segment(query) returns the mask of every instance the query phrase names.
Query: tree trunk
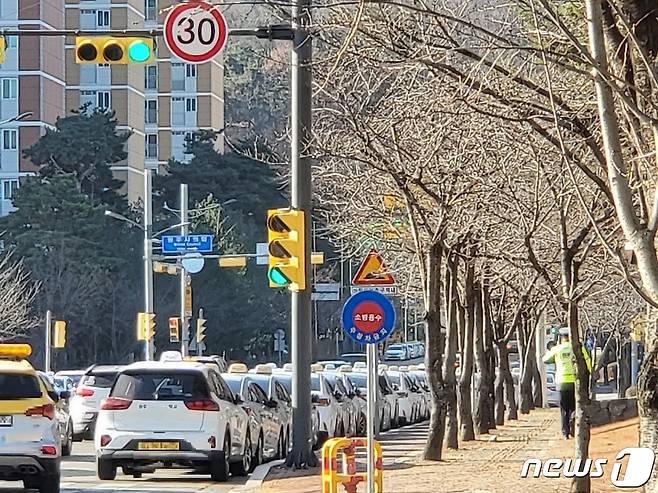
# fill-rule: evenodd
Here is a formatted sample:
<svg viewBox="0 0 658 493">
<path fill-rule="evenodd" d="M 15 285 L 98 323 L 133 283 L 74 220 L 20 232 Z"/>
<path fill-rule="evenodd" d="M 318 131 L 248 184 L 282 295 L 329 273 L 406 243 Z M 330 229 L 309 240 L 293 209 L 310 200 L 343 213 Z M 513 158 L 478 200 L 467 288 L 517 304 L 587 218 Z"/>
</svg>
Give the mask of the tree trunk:
<svg viewBox="0 0 658 493">
<path fill-rule="evenodd" d="M 519 351 L 524 350 L 520 355 L 522 368 L 521 378 L 519 383 L 520 391 L 520 410 L 521 414 L 528 414 L 534 407 L 534 403 L 532 393 L 532 378 L 534 370 L 533 365 L 535 362 L 534 339 L 532 331 L 530 327 L 534 323 L 530 317 L 527 316 L 519 328 L 519 333 L 522 333 L 522 337 L 524 341 L 524 345 L 523 350 L 519 343 Z"/>
<path fill-rule="evenodd" d="M 470 441 L 475 439 L 475 435 L 473 425 L 471 391 L 471 382 L 473 371 L 475 316 L 476 297 L 473 285 L 474 283 L 474 267 L 472 262 L 468 262 L 466 270 L 465 289 L 466 314 L 464 328 L 464 338 L 461 367 L 461 373 L 458 388 L 458 398 L 459 414 L 461 426 L 461 437 L 463 441 Z"/>
<path fill-rule="evenodd" d="M 658 302 L 658 261 L 654 242 L 655 234 L 642 225 L 635 214 L 632 192 L 629 183 L 619 131 L 619 127 L 612 90 L 600 73 L 595 73 L 595 82 L 602 139 L 606 155 L 607 175 L 618 219 L 625 238 L 634 251 L 643 288 L 654 302 Z M 637 390 L 640 419 L 640 446 L 658 450 L 658 398 L 656 385 L 658 381 L 658 349 L 655 325 L 646 334 L 645 357 L 640 374 Z M 586 0 L 589 39 L 592 56 L 601 71 L 607 74 L 608 66 L 603 27 L 601 2 L 594 0 Z M 658 493 L 658 467 L 654 467 L 651 477 L 645 487 L 645 492 Z M 657 219 L 654 215 L 650 220 L 654 228 Z"/>
<path fill-rule="evenodd" d="M 495 402 L 496 398 L 495 391 L 495 384 L 496 376 L 495 371 L 496 365 L 496 361 L 494 345 L 494 335 L 492 307 L 489 287 L 485 284 L 483 292 L 484 337 L 484 351 L 488 377 L 486 383 L 488 397 L 487 406 L 488 413 L 487 418 L 487 425 L 489 430 L 496 428 L 495 411 Z"/>
<path fill-rule="evenodd" d="M 569 300 L 569 323 L 572 346 L 576 361 L 577 373 L 575 388 L 576 411 L 575 422 L 575 459 L 581 459 L 581 464 L 588 458 L 589 450 L 591 419 L 591 405 L 589 381 L 589 372 L 583 355 L 579 329 L 578 310 L 576 302 Z M 571 488 L 571 493 L 590 493 L 590 478 L 587 474 L 585 477 L 573 477 Z M 577 282 L 577 274 L 574 273 L 572 282 Z"/>
<path fill-rule="evenodd" d="M 533 405 L 537 408 L 541 408 L 543 404 L 543 388 L 541 378 L 541 374 L 536 359 L 534 360 L 535 364 L 533 366 L 533 382 L 532 386 L 533 390 Z"/>
<path fill-rule="evenodd" d="M 440 288 L 442 280 L 440 276 L 442 251 L 441 243 L 437 241 L 432 245 L 427 253 L 426 264 L 426 271 L 425 308 L 426 314 L 425 318 L 426 360 L 427 373 L 431 399 L 431 413 L 428 436 L 423 456 L 425 460 L 441 461 L 445 428 L 447 401 L 446 403 L 445 387 L 442 374 L 444 346 L 443 336 L 441 332 L 440 308 L 441 304 Z"/>
<path fill-rule="evenodd" d="M 477 368 L 476 379 L 476 405 L 474 417 L 474 424 L 478 434 L 485 434 L 489 432 L 488 419 L 489 413 L 488 390 L 488 384 L 489 378 L 488 369 L 488 365 L 485 358 L 484 345 L 484 290 L 478 283 L 475 288 L 476 294 L 475 317 L 475 356 Z"/>
<path fill-rule="evenodd" d="M 509 363 L 507 357 L 506 343 L 502 342 L 497 342 L 496 347 L 498 358 L 498 374 L 496 375 L 495 386 L 495 424 L 499 426 L 504 424 L 505 420 L 505 379 L 503 373 L 505 364 L 509 372 Z"/>
<path fill-rule="evenodd" d="M 458 347 L 458 305 L 459 303 L 457 285 L 457 260 L 452 254 L 447 257 L 445 288 L 446 311 L 448 319 L 446 353 L 443 369 L 447 403 L 447 429 L 446 446 L 450 449 L 458 449 L 458 432 L 459 426 L 458 417 L 456 383 L 456 370 L 455 366 Z"/>
</svg>

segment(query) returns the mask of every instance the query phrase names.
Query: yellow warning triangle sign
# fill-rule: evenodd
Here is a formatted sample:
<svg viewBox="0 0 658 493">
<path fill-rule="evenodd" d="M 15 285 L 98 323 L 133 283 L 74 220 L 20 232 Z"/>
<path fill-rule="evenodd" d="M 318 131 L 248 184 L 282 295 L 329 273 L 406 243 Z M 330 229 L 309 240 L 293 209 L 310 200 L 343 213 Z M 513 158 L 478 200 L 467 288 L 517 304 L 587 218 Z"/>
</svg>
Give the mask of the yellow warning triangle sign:
<svg viewBox="0 0 658 493">
<path fill-rule="evenodd" d="M 352 281 L 352 285 L 391 285 L 395 284 L 395 279 L 388 270 L 381 255 L 374 249 L 372 249 L 365 258 L 361 264 Z"/>
</svg>

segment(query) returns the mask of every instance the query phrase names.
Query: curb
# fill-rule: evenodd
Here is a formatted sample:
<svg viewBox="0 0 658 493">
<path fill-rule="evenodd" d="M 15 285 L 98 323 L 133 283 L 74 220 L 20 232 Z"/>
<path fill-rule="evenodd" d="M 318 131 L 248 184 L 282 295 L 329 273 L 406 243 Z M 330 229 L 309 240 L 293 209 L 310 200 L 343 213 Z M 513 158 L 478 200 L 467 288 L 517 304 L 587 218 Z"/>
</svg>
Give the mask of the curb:
<svg viewBox="0 0 658 493">
<path fill-rule="evenodd" d="M 261 486 L 271 469 L 274 467 L 284 464 L 286 460 L 275 460 L 256 467 L 256 468 L 251 475 L 248 481 L 243 485 L 231 490 L 230 493 L 243 493 L 250 490 L 258 488 Z"/>
</svg>

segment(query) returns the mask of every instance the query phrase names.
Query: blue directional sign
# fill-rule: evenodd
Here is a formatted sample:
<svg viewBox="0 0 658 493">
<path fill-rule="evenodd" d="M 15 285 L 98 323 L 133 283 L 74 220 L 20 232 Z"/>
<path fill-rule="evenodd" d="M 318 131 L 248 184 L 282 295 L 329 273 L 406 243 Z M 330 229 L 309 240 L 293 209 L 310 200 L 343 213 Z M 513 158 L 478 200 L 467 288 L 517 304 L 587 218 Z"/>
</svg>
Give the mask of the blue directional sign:
<svg viewBox="0 0 658 493">
<path fill-rule="evenodd" d="M 213 251 L 213 243 L 214 235 L 205 235 L 167 236 L 162 236 L 162 253 L 186 253 L 190 252 L 209 253 Z"/>
<path fill-rule="evenodd" d="M 342 321 L 343 329 L 348 336 L 359 344 L 375 344 L 383 341 L 393 333 L 395 326 L 395 310 L 390 300 L 380 293 L 375 291 L 361 291 L 350 297 L 344 305 L 342 313 Z"/>
</svg>

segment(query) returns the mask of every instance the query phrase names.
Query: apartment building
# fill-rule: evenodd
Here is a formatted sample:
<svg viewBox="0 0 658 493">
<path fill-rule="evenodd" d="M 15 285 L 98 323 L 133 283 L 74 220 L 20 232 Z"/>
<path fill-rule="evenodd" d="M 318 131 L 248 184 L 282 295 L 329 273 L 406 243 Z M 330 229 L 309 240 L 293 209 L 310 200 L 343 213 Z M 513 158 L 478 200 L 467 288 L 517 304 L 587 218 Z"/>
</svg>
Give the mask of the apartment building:
<svg viewBox="0 0 658 493">
<path fill-rule="evenodd" d="M 22 37 L 8 36 L 7 41 L 6 60 L 0 67 L 0 215 L 7 215 L 12 209 L 12 197 L 19 184 L 20 177 L 28 175 L 35 171 L 29 160 L 23 158 L 21 150 L 30 147 L 45 132 L 45 128 L 54 124 L 58 116 L 63 115 L 65 107 L 64 40 L 59 38 Z M 62 29 L 64 25 L 64 0 L 0 0 L 0 29 Z"/>
<path fill-rule="evenodd" d="M 73 38 L 67 40 L 66 59 L 66 111 L 77 108 L 86 103 L 114 110 L 121 128 L 133 131 L 128 143 L 128 159 L 114 168 L 116 176 L 127 183 L 126 190 L 129 198 L 134 200 L 141 196 L 142 180 L 140 173 L 145 167 L 158 170 L 171 158 L 184 162 L 190 158 L 184 154 L 185 138 L 198 129 L 222 129 L 224 120 L 223 67 L 220 59 L 201 65 L 186 64 L 170 55 L 161 36 L 157 42 L 157 59 L 151 65 L 84 65 L 75 63 Z M 172 0 L 66 0 L 66 27 L 70 29 L 100 30 L 113 29 L 154 29 L 161 26 Z"/>
<path fill-rule="evenodd" d="M 139 199 L 143 189 L 142 172 L 147 167 L 158 171 L 171 157 L 184 162 L 190 157 L 184 155 L 185 138 L 198 129 L 222 129 L 224 124 L 223 70 L 221 57 L 203 65 L 188 65 L 170 55 L 162 37 L 157 38 L 157 58 L 152 65 L 91 65 L 75 63 L 73 38 L 8 37 L 7 59 L 0 67 L 0 216 L 12 211 L 11 196 L 20 184 L 19 178 L 36 171 L 21 155 L 21 150 L 30 146 L 55 120 L 88 103 L 90 107 L 111 108 L 116 114 L 120 128 L 133 131 L 127 143 L 128 158 L 114 167 L 116 177 L 126 183 L 125 191 L 131 201 Z M 160 27 L 173 0 L 0 0 L 0 27 L 26 29 L 70 29 L 99 30 L 152 29 Z M 29 111 L 18 121 L 7 121 Z"/>
</svg>

